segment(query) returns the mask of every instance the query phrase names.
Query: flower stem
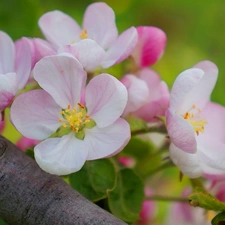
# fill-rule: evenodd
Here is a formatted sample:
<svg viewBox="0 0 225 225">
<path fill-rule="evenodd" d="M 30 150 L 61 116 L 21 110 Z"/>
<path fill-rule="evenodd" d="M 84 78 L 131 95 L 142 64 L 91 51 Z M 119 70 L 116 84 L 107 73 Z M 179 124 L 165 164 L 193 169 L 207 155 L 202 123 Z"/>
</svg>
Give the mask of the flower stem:
<svg viewBox="0 0 225 225">
<path fill-rule="evenodd" d="M 167 134 L 167 131 L 165 126 L 164 123 L 158 123 L 160 124 L 153 125 L 146 128 L 143 128 L 131 131 L 131 135 L 133 136 L 135 135 L 144 134 L 152 132 L 156 132 L 164 134 Z"/>
<path fill-rule="evenodd" d="M 146 197 L 146 200 L 161 201 L 167 201 L 178 202 L 189 203 L 189 202 L 188 198 L 174 197 L 162 196 L 158 195 L 154 195 L 152 196 Z"/>
</svg>

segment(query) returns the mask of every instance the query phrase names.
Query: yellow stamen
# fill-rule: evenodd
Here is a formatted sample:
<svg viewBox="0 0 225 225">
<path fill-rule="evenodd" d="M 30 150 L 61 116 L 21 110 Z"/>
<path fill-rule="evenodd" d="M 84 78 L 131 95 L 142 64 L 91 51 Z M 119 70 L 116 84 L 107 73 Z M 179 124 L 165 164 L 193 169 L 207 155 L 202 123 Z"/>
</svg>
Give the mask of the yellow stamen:
<svg viewBox="0 0 225 225">
<path fill-rule="evenodd" d="M 196 105 L 193 105 L 191 109 L 187 112 L 184 114 L 183 118 L 189 122 L 192 126 L 197 135 L 199 135 L 199 134 L 204 132 L 204 128 L 207 123 L 208 125 L 208 122 L 204 119 L 200 118 L 200 116 L 201 110 L 196 107 Z M 193 112 L 190 112 L 191 111 Z"/>
<path fill-rule="evenodd" d="M 78 103 L 78 107 L 71 108 L 71 105 L 68 105 L 67 109 L 63 109 L 60 113 L 61 114 L 63 118 L 59 118 L 58 122 L 62 123 L 62 126 L 65 127 L 69 127 L 71 130 L 76 132 L 77 133 L 84 128 L 84 126 L 92 120 L 88 119 L 90 118 L 90 116 L 86 114 L 86 111 L 85 106 L 84 106 L 80 103 Z"/>
<path fill-rule="evenodd" d="M 80 34 L 80 38 L 83 39 L 84 39 L 88 38 L 87 31 L 85 28 Z"/>
</svg>

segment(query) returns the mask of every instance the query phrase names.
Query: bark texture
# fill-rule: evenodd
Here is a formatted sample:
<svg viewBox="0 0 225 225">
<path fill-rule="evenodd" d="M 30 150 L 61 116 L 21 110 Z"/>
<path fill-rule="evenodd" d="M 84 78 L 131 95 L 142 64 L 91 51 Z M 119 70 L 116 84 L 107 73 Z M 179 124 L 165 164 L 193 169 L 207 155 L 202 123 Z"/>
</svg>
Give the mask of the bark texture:
<svg viewBox="0 0 225 225">
<path fill-rule="evenodd" d="M 86 199 L 64 182 L 60 177 L 48 174 L 40 169 L 34 160 L 29 157 L 15 146 L 3 137 L 0 135 L 0 217 L 5 220 L 8 224 L 17 225 L 64 225 L 124 225 L 126 224 L 112 215 Z"/>
</svg>

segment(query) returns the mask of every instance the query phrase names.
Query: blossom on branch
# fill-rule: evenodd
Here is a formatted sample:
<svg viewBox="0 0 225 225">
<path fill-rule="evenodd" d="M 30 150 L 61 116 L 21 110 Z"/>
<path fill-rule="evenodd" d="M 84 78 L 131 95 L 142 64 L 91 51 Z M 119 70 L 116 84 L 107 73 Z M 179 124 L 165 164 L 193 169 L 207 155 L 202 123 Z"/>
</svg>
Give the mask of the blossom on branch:
<svg viewBox="0 0 225 225">
<path fill-rule="evenodd" d="M 210 102 L 210 96 L 217 80 L 218 72 L 216 65 L 209 61 L 202 61 L 192 68 L 185 71 L 180 74 L 175 81 L 171 93 L 170 106 L 166 113 L 166 121 L 168 133 L 171 141 L 170 150 L 170 156 L 174 164 L 178 166 L 182 173 L 192 178 L 198 177 L 204 174 L 215 174 L 217 170 L 225 170 L 225 166 L 224 162 L 225 158 L 225 134 L 224 130 L 225 126 L 225 108 L 215 103 Z"/>
<path fill-rule="evenodd" d="M 144 68 L 136 75 L 138 76 L 132 75 L 127 75 L 120 81 L 127 87 L 128 93 L 128 100 L 127 105 L 123 114 L 124 117 L 130 113 L 137 117 L 141 118 L 147 122 L 151 122 L 155 120 L 157 116 L 165 116 L 165 112 L 169 105 L 169 95 L 170 97 L 169 90 L 167 84 L 163 81 L 161 81 L 160 76 L 153 70 L 148 68 Z"/>
<path fill-rule="evenodd" d="M 60 53 L 66 52 L 71 54 L 80 61 L 86 71 L 91 71 L 98 66 L 105 68 L 107 68 L 122 61 L 128 57 L 136 46 L 138 37 L 137 32 L 135 27 L 131 27 L 118 36 L 118 31 L 115 22 L 115 15 L 113 11 L 106 3 L 99 2 L 89 5 L 85 12 L 83 20 L 83 26 L 81 27 L 69 16 L 62 12 L 57 10 L 45 13 L 39 20 L 39 26 L 47 40 L 52 44 L 52 51 L 56 51 Z M 42 55 L 46 55 L 47 51 L 49 50 L 47 45 L 43 43 L 35 41 L 33 45 L 42 45 L 36 49 L 45 51 Z M 39 50 L 39 54 L 42 54 Z"/>
<path fill-rule="evenodd" d="M 23 38 L 13 43 L 12 39 L 4 32 L 0 30 L 0 110 L 2 110 L 9 106 L 11 102 L 19 90 L 23 89 L 29 79 L 31 67 L 31 54 L 30 50 L 29 45 L 26 38 Z"/>
<path fill-rule="evenodd" d="M 130 129 L 128 124 L 124 119 L 120 118 L 127 102 L 127 92 L 125 86 L 115 78 L 108 74 L 101 74 L 93 78 L 85 87 L 87 75 L 78 61 L 70 55 L 62 55 L 45 57 L 37 63 L 33 71 L 35 79 L 44 90 L 34 90 L 21 94 L 13 103 L 11 109 L 11 118 L 14 125 L 24 136 L 32 139 L 41 140 L 46 139 L 39 144 L 34 148 L 35 158 L 40 167 L 44 170 L 52 174 L 63 175 L 72 173 L 77 171 L 82 167 L 86 160 L 92 160 L 111 156 L 122 150 L 130 138 Z M 51 136 L 51 138 L 45 139 Z"/>
</svg>

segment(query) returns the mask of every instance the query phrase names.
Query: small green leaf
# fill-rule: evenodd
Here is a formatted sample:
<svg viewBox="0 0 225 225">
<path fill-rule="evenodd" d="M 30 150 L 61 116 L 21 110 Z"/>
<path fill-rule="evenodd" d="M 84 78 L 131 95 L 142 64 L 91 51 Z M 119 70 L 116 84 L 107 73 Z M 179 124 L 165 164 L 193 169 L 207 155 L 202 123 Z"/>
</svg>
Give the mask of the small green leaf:
<svg viewBox="0 0 225 225">
<path fill-rule="evenodd" d="M 189 198 L 190 205 L 195 206 L 195 207 L 198 206 L 205 209 L 209 210 L 220 211 L 225 211 L 225 203 L 221 202 L 213 196 L 212 195 L 207 193 L 200 188 L 196 188 L 194 192 L 190 195 L 189 194 L 188 200 Z"/>
<path fill-rule="evenodd" d="M 96 122 L 94 120 L 90 119 L 90 121 L 84 125 L 84 127 L 90 129 L 96 126 Z"/>
<path fill-rule="evenodd" d="M 142 182 L 138 176 L 130 169 L 124 169 L 118 172 L 116 187 L 111 191 L 108 191 L 108 199 L 109 207 L 112 213 L 119 218 L 127 222 L 133 222 L 138 220 L 139 219 L 139 215 L 141 208 L 142 203 L 144 199 L 144 186 Z"/>
<path fill-rule="evenodd" d="M 225 212 L 222 212 L 218 214 L 212 219 L 212 222 L 211 220 L 212 225 L 225 225 Z"/>
<path fill-rule="evenodd" d="M 78 131 L 80 132 L 75 133 L 75 137 L 78 139 L 83 140 L 85 136 L 85 132 L 82 130 Z"/>
<path fill-rule="evenodd" d="M 99 200 L 107 197 L 106 191 L 114 188 L 116 181 L 116 171 L 113 162 L 109 159 L 100 159 L 102 160 L 87 161 L 80 171 L 77 172 L 70 175 L 69 178 L 71 184 L 74 189 L 75 189 L 87 198 L 92 201 L 97 201 Z"/>
</svg>

